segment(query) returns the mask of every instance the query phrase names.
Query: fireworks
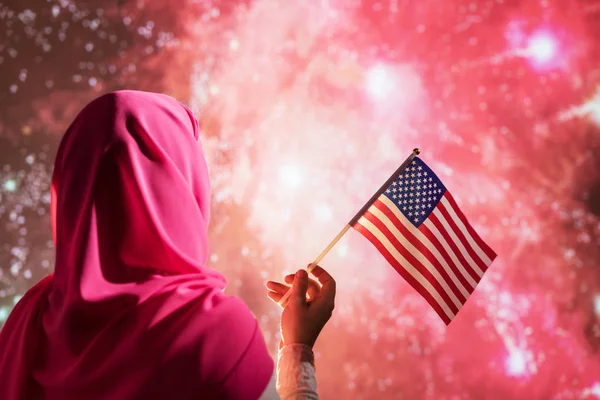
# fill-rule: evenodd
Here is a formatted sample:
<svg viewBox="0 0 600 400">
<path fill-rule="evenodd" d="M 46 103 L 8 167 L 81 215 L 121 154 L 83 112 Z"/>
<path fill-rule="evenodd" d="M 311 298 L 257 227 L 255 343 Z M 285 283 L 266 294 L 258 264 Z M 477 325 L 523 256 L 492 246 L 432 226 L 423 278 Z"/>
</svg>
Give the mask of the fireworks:
<svg viewBox="0 0 600 400">
<path fill-rule="evenodd" d="M 544 32 L 540 32 L 533 35 L 528 41 L 527 52 L 535 62 L 542 65 L 550 62 L 557 56 L 558 46 L 553 36 L 550 34 Z"/>
<path fill-rule="evenodd" d="M 551 399 L 600 398 L 600 364 L 593 349 L 600 347 L 599 217 L 591 202 L 600 178 L 598 167 L 600 113 L 598 7 L 581 1 L 507 2 L 438 1 L 340 2 L 271 1 L 166 3 L 156 0 L 124 1 L 89 10 L 82 1 L 42 1 L 29 11 L 0 4 L 5 40 L 0 46 L 0 161 L 0 237 L 0 325 L 25 290 L 52 269 L 52 247 L 48 215 L 50 168 L 59 137 L 82 105 L 104 91 L 126 87 L 166 92 L 190 104 L 199 117 L 213 184 L 212 265 L 229 277 L 229 293 L 241 295 L 252 307 L 274 352 L 277 344 L 278 310 L 265 296 L 261 281 L 278 278 L 310 263 L 416 146 L 423 150 L 422 157 L 439 173 L 477 229 L 500 255 L 453 324 L 447 330 L 421 297 L 408 287 L 364 239 L 350 230 L 322 262 L 338 280 L 338 309 L 316 346 L 320 390 L 324 398 L 499 399 Z"/>
</svg>

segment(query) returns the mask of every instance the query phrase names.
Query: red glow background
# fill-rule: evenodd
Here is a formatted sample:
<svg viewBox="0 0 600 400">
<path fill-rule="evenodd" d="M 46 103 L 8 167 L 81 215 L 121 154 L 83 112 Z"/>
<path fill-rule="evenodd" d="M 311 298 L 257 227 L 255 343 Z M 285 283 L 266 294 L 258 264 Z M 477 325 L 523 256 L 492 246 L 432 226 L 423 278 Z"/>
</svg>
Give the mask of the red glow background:
<svg viewBox="0 0 600 400">
<path fill-rule="evenodd" d="M 79 110 L 103 92 L 125 88 L 164 92 L 191 106 L 201 122 L 213 183 L 212 266 L 228 276 L 229 292 L 245 299 L 259 320 L 268 343 L 275 355 L 280 310 L 266 299 L 262 283 L 308 264 L 416 146 L 422 148 L 422 157 L 441 177 L 475 227 L 499 255 L 464 309 L 448 328 L 362 236 L 350 231 L 322 263 L 338 280 L 337 310 L 316 346 L 319 389 L 322 399 L 600 399 L 600 28 L 599 0 L 380 1 L 162 0 L 0 0 L 0 326 L 23 293 L 54 268 L 48 207 L 52 163 L 61 135 Z"/>
</svg>

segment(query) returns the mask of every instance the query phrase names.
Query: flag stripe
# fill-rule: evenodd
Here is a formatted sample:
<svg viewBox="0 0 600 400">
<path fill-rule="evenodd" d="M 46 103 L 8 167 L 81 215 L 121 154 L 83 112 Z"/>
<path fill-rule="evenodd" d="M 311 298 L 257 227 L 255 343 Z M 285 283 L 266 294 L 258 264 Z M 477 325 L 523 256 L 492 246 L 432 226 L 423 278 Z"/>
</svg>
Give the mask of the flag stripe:
<svg viewBox="0 0 600 400">
<path fill-rule="evenodd" d="M 444 242 L 444 238 L 440 236 L 436 236 L 428 229 L 422 225 L 419 229 L 414 226 L 386 196 L 381 196 L 379 201 L 385 205 L 385 209 L 391 211 L 397 219 L 399 224 L 406 222 L 404 225 L 417 239 L 425 244 L 431 252 L 437 255 L 441 255 L 443 259 L 450 268 L 459 279 L 464 287 L 468 289 L 469 293 L 476 287 L 477 281 L 466 271 L 462 265 L 454 255 L 446 250 L 450 247 Z"/>
<path fill-rule="evenodd" d="M 388 240 L 401 255 L 435 288 L 449 306 L 454 313 L 458 312 L 462 304 L 448 284 L 446 280 L 442 278 L 438 270 L 407 240 L 405 236 L 401 234 L 391 221 L 375 207 L 371 207 L 363 216 L 374 225 Z"/>
<path fill-rule="evenodd" d="M 452 241 L 452 239 L 445 230 L 435 213 L 431 213 L 427 221 L 424 222 L 422 226 L 424 226 L 431 230 L 432 234 L 439 238 L 445 249 L 453 258 L 458 260 L 458 264 L 462 266 L 464 271 L 467 273 L 477 282 L 479 281 L 480 277 L 468 263 Z"/>
<path fill-rule="evenodd" d="M 440 202 L 434 212 L 454 242 L 463 256 L 481 277 L 487 267 L 483 260 L 479 258 L 466 242 L 467 241 L 460 238 L 461 234 L 456 226 L 445 211 L 444 207 Z"/>
<path fill-rule="evenodd" d="M 446 239 L 442 236 L 434 225 L 430 221 L 426 221 L 419 227 L 419 231 L 423 233 L 424 236 L 428 237 L 431 241 L 435 243 L 437 248 L 449 264 L 454 266 L 460 273 L 459 277 L 461 277 L 467 281 L 472 289 L 476 287 L 478 280 L 477 274 L 465 268 L 464 261 L 461 261 L 455 254 L 450 246 L 446 241 Z M 433 217 L 432 213 L 429 218 Z"/>
<path fill-rule="evenodd" d="M 456 237 L 455 242 L 460 249 L 463 254 L 465 249 L 468 255 L 472 261 L 474 261 L 478 268 L 483 272 L 487 269 L 487 265 L 484 260 L 480 258 L 476 251 L 471 246 L 458 227 L 455 222 L 450 216 L 445 206 L 441 202 L 438 204 L 439 218 L 441 222 L 446 222 L 447 226 L 445 225 L 446 230 L 450 233 L 454 233 Z"/>
<path fill-rule="evenodd" d="M 466 263 L 460 254 L 456 254 L 448 239 L 441 234 L 437 226 L 432 220 L 435 219 L 435 215 L 432 213 L 427 221 L 424 222 L 418 229 L 431 239 L 433 238 L 442 246 L 437 248 L 448 256 L 456 266 L 464 277 L 471 283 L 473 284 L 473 289 L 477 285 L 478 277 L 471 269 L 465 267 Z"/>
<path fill-rule="evenodd" d="M 407 262 L 394 248 L 378 229 L 362 216 L 359 222 L 355 225 L 355 229 L 368 239 L 407 282 L 425 298 L 447 325 L 455 315 L 448 307 L 437 292 L 426 279 Z"/>
<path fill-rule="evenodd" d="M 469 223 L 466 218 L 464 214 L 460 209 L 457 204 L 450 192 L 446 191 L 444 197 L 448 202 L 460 220 L 464 225 L 472 238 L 474 239 L 478 246 L 487 256 L 490 261 L 487 266 L 496 258 L 496 254 L 481 238 L 475 231 Z"/>
<path fill-rule="evenodd" d="M 463 304 L 470 294 L 467 282 L 462 282 L 455 274 L 460 273 L 453 268 L 449 267 L 445 260 L 429 239 L 422 235 L 420 231 L 410 223 L 402 213 L 398 211 L 395 207 L 391 209 L 382 201 L 376 201 L 370 211 L 376 216 L 383 221 L 388 220 L 396 229 L 394 232 L 398 237 L 403 238 L 407 241 L 410 247 L 405 246 L 410 253 L 424 256 L 433 268 L 439 272 L 443 280 L 448 283 L 453 292 Z"/>
<path fill-rule="evenodd" d="M 489 259 L 487 255 L 479 246 L 472 237 L 458 216 L 456 212 L 448 201 L 446 197 L 442 197 L 440 208 L 448 221 L 451 221 L 451 225 L 463 243 L 467 250 L 471 250 L 476 254 L 472 254 L 473 258 L 477 257 L 481 260 L 484 266 L 483 271 L 491 264 L 492 260 Z"/>
<path fill-rule="evenodd" d="M 492 249 L 479 237 L 437 175 L 417 156 L 402 166 L 368 202 L 351 222 L 353 228 L 367 238 L 394 268 L 433 308 L 448 325 L 465 303 L 496 256 Z"/>
</svg>

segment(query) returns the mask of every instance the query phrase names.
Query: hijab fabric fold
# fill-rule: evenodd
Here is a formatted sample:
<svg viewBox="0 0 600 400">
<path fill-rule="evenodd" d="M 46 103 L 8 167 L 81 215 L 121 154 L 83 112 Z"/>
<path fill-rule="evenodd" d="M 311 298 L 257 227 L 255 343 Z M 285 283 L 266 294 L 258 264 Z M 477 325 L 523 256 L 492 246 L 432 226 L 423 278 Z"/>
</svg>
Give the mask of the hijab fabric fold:
<svg viewBox="0 0 600 400">
<path fill-rule="evenodd" d="M 189 109 L 168 96 L 134 91 L 119 91 L 102 96 L 86 106 L 68 129 L 58 150 L 52 182 L 52 228 L 56 251 L 55 273 L 41 281 L 24 296 L 14 309 L 0 334 L 0 400 L 42 399 L 233 399 L 257 399 L 265 388 L 273 372 L 273 365 L 255 318 L 241 300 L 223 295 L 226 282 L 223 276 L 206 266 L 209 254 L 207 234 L 210 203 L 209 174 L 199 138 L 198 123 Z"/>
</svg>

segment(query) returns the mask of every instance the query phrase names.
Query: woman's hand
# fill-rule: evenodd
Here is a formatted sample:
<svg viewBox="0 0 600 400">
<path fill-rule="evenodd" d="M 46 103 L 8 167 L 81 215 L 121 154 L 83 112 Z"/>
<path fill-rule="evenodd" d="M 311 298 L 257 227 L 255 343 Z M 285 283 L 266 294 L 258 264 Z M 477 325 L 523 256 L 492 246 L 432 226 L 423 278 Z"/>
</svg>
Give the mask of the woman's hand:
<svg viewBox="0 0 600 400">
<path fill-rule="evenodd" d="M 290 274 L 285 276 L 284 280 L 285 284 L 279 282 L 273 281 L 269 281 L 265 284 L 269 290 L 267 293 L 268 297 L 276 303 L 278 304 L 287 291 L 291 289 L 295 278 L 296 274 Z M 307 296 L 307 302 L 309 303 L 317 297 L 321 289 L 320 283 L 313 279 L 308 278 L 308 283 Z M 289 302 L 289 297 L 281 306 L 282 306 L 284 309 Z"/>
<path fill-rule="evenodd" d="M 336 284 L 334 279 L 322 267 L 316 266 L 311 273 L 316 277 L 317 281 L 308 278 L 306 270 L 300 270 L 294 275 L 285 276 L 286 283 L 291 284 L 291 289 L 287 285 L 271 281 L 267 282 L 268 295 L 274 302 L 278 302 L 288 290 L 292 291 L 288 300 L 284 305 L 281 321 L 282 345 L 293 344 L 303 344 L 312 348 L 319 334 L 332 315 L 335 300 Z"/>
</svg>

